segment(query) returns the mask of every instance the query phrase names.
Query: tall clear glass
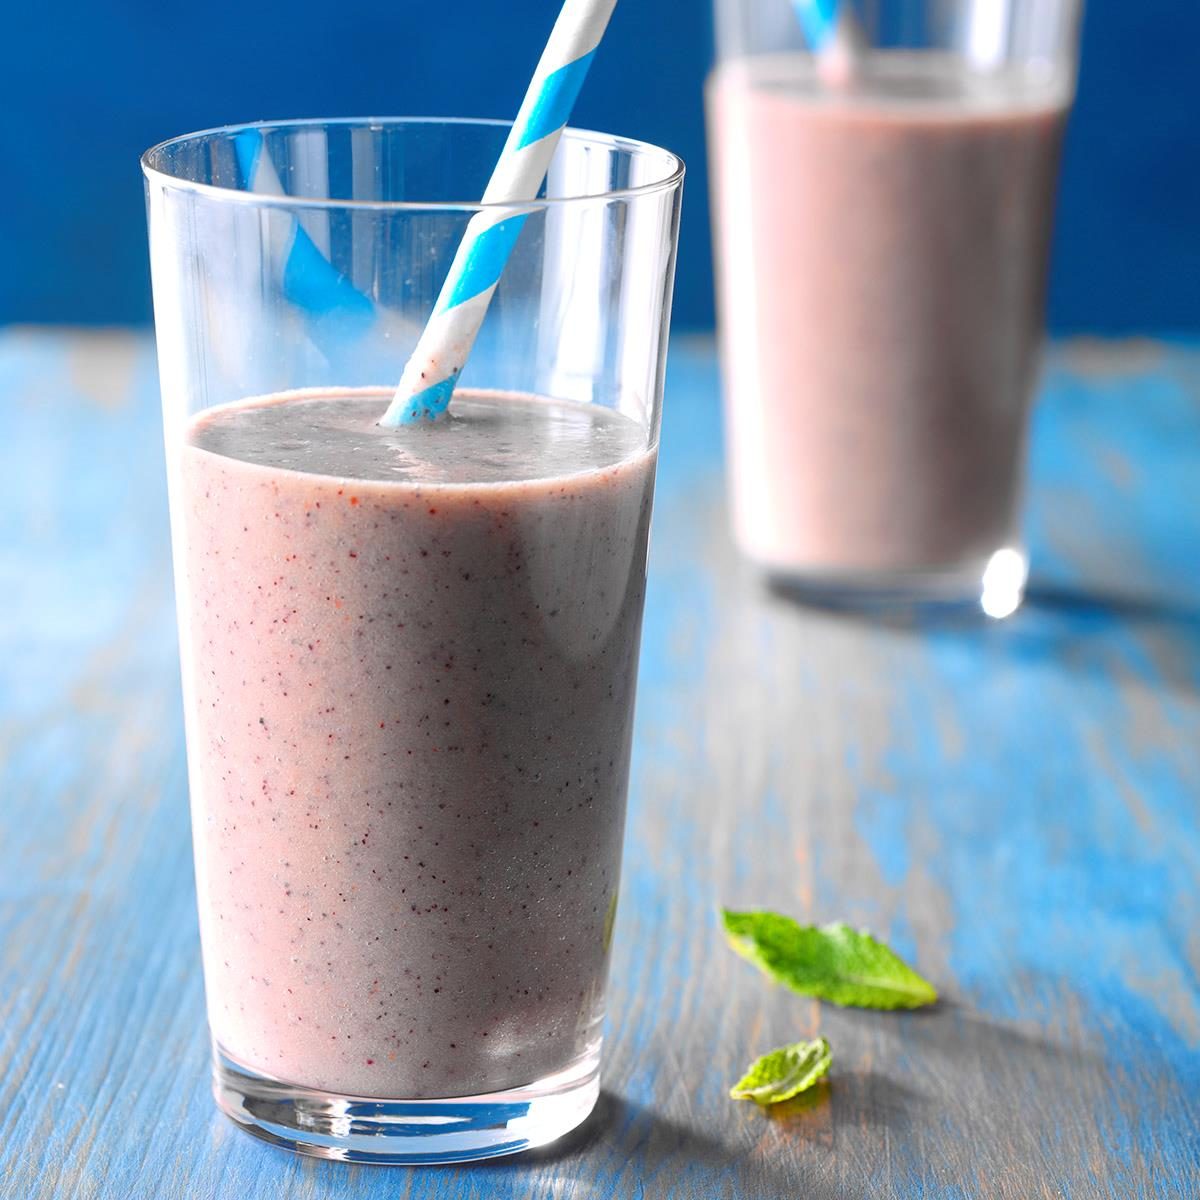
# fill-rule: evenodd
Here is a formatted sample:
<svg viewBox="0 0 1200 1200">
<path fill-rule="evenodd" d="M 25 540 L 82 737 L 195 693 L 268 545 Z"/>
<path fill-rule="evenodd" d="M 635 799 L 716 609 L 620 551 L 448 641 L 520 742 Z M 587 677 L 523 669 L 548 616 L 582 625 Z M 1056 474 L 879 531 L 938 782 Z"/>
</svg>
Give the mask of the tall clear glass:
<svg viewBox="0 0 1200 1200">
<path fill-rule="evenodd" d="M 673 155 L 645 144 L 570 130 L 563 136 L 542 199 L 512 209 L 526 217 L 446 419 L 386 430 L 377 423 L 434 301 L 508 130 L 502 123 L 394 119 L 272 124 L 208 131 L 164 143 L 144 155 L 183 670 L 197 888 L 217 1103 L 251 1133 L 307 1154 L 360 1161 L 419 1163 L 489 1157 L 545 1143 L 584 1120 L 598 1096 L 604 984 L 617 895 L 650 514 L 683 167 Z"/>
<path fill-rule="evenodd" d="M 718 60 L 707 89 L 731 501 L 736 538 L 744 552 L 777 580 L 811 597 L 850 605 L 898 599 L 966 601 L 1000 617 L 1018 607 L 1027 572 L 1018 519 L 1027 421 L 1042 340 L 1044 290 L 1061 134 L 1074 89 L 1080 4 L 1072 0 L 844 0 L 829 23 L 816 0 L 715 0 Z"/>
</svg>

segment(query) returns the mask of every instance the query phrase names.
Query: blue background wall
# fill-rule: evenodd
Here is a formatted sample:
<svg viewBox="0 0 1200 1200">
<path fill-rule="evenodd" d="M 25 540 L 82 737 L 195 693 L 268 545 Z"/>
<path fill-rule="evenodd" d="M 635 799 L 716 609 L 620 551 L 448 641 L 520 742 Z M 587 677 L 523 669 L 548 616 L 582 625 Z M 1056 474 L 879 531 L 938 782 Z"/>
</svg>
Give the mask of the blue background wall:
<svg viewBox="0 0 1200 1200">
<path fill-rule="evenodd" d="M 212 0 L 201 6 L 146 0 L 11 2 L 0 55 L 0 321 L 129 322 L 149 319 L 149 296 L 138 153 L 156 140 L 192 129 L 253 118 L 398 113 L 512 116 L 558 0 L 455 0 L 442 5 L 410 0 Z M 1093 0 L 1087 14 L 1080 96 L 1068 139 L 1051 290 L 1051 323 L 1057 330 L 1200 331 L 1200 5 L 1191 0 Z M 693 328 L 711 325 L 712 306 L 701 89 L 712 51 L 708 0 L 622 0 L 577 109 L 575 123 L 660 142 L 681 153 L 690 166 L 676 301 L 677 324 Z"/>
</svg>

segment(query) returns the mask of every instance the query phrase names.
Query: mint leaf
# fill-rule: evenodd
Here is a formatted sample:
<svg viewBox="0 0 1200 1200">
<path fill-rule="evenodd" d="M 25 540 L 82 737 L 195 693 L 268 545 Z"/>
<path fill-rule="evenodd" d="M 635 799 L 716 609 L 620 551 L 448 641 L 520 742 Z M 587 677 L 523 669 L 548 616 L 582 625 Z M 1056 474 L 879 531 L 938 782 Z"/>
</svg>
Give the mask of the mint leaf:
<svg viewBox="0 0 1200 1200">
<path fill-rule="evenodd" d="M 730 1091 L 730 1097 L 737 1099 L 751 1099 L 763 1106 L 785 1101 L 810 1088 L 829 1071 L 832 1056 L 829 1044 L 823 1037 L 810 1041 L 802 1041 L 780 1047 L 757 1059 Z"/>
<path fill-rule="evenodd" d="M 776 981 L 801 994 L 816 997 L 838 1005 L 878 1009 L 912 1009 L 936 1002 L 936 989 L 882 943 L 863 930 L 856 930 L 841 922 L 820 926 L 803 926 L 790 918 L 768 911 L 740 913 L 722 909 L 724 930 L 732 948 Z"/>
</svg>

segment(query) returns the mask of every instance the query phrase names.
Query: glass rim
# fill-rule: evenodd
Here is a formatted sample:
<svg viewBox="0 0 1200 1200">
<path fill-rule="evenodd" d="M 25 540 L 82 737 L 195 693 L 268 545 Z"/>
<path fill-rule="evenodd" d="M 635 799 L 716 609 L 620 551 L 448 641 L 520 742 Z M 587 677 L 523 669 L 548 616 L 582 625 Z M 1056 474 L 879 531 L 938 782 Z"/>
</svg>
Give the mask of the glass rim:
<svg viewBox="0 0 1200 1200">
<path fill-rule="evenodd" d="M 361 211 L 407 212 L 533 210 L 602 203 L 670 192 L 681 184 L 686 170 L 683 160 L 672 152 L 649 142 L 568 126 L 563 130 L 562 139 L 647 158 L 658 157 L 664 161 L 662 177 L 631 187 L 521 201 L 484 202 L 480 200 L 384 200 L 278 195 L 191 180 L 174 174 L 152 160 L 184 144 L 232 137 L 247 131 L 299 130 L 340 126 L 370 128 L 393 126 L 433 126 L 511 129 L 513 121 L 498 119 L 445 117 L 405 117 L 401 116 L 287 119 L 238 123 L 204 129 L 162 140 L 143 152 L 139 161 L 146 180 L 173 190 L 193 192 L 220 201 L 258 207 L 293 209 L 351 209 Z"/>
</svg>

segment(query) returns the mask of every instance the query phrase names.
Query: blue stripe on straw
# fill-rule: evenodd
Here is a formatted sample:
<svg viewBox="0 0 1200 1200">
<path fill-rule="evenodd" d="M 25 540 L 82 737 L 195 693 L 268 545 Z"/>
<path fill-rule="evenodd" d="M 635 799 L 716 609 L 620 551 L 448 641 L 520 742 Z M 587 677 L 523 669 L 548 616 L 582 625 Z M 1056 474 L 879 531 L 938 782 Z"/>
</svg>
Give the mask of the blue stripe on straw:
<svg viewBox="0 0 1200 1200">
<path fill-rule="evenodd" d="M 526 213 L 504 219 L 489 227 L 473 238 L 467 253 L 448 292 L 444 289 L 436 308 L 436 312 L 443 312 L 485 291 L 497 283 L 527 217 Z"/>
<path fill-rule="evenodd" d="M 794 6 L 809 45 L 815 50 L 821 49 L 833 35 L 837 22 L 839 0 L 794 0 Z"/>
<path fill-rule="evenodd" d="M 374 320 L 375 310 L 372 301 L 355 288 L 346 276 L 335 268 L 316 246 L 302 227 L 297 223 L 293 242 L 286 260 L 282 284 L 284 297 L 314 316 L 321 317 L 336 314 L 344 323 L 344 332 L 351 333 L 359 325 L 363 330 Z"/>
<path fill-rule="evenodd" d="M 423 418 L 434 419 L 449 406 L 460 372 L 456 370 L 448 377 L 422 390 L 411 397 L 403 411 L 400 419 L 402 423 L 409 423 Z"/>
<path fill-rule="evenodd" d="M 345 274 L 337 270 L 318 248 L 298 221 L 293 217 L 295 233 L 283 269 L 282 290 L 286 299 L 315 318 L 338 318 L 339 333 L 356 337 L 370 327 L 376 316 L 374 303 L 353 285 Z M 255 179 L 265 147 L 265 139 L 258 129 L 246 129 L 233 136 L 234 147 L 245 189 L 255 191 Z"/>
<path fill-rule="evenodd" d="M 515 148 L 520 149 L 563 127 L 567 122 L 596 53 L 595 49 L 547 76 Z"/>
<path fill-rule="evenodd" d="M 235 135 L 233 139 L 235 151 L 243 179 L 243 185 L 246 190 L 253 190 L 253 181 L 263 143 L 263 136 L 258 130 L 248 129 Z"/>
</svg>

